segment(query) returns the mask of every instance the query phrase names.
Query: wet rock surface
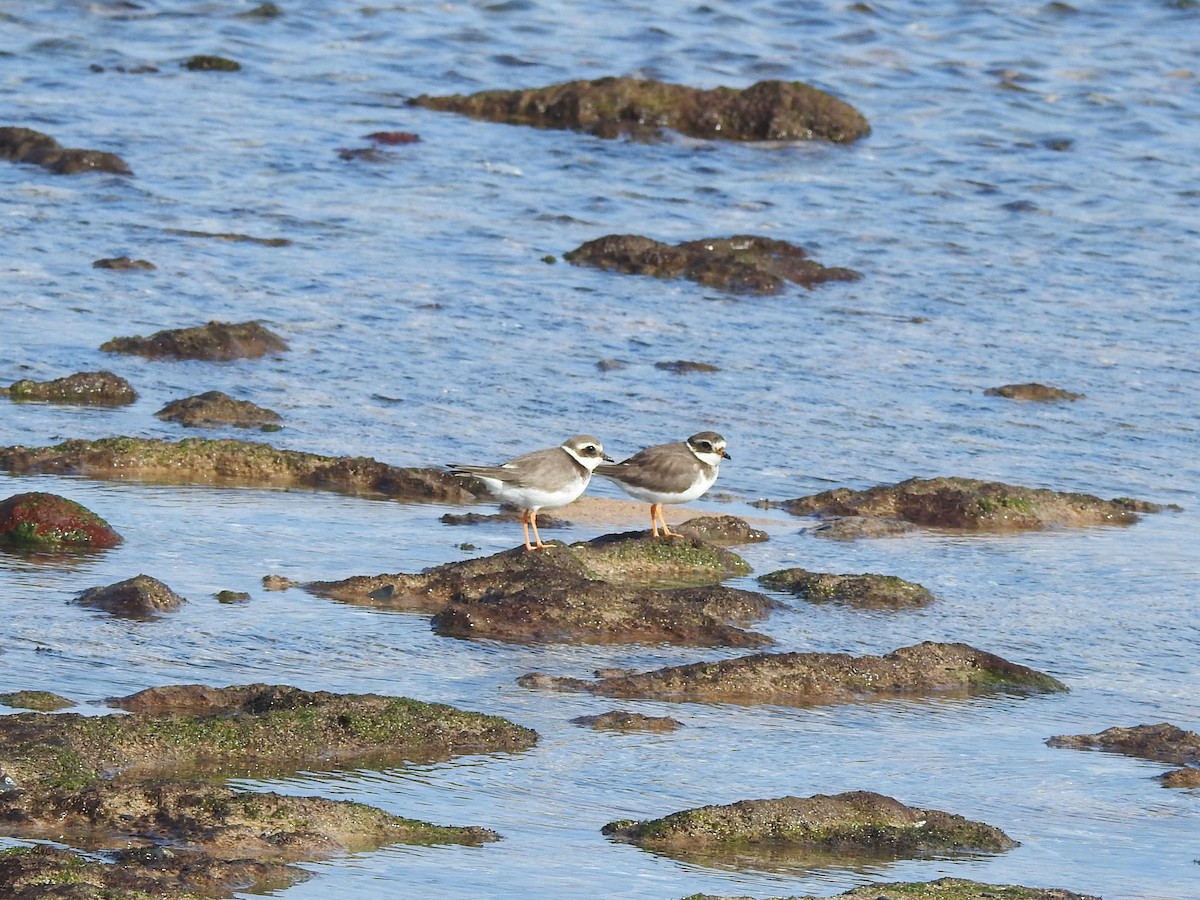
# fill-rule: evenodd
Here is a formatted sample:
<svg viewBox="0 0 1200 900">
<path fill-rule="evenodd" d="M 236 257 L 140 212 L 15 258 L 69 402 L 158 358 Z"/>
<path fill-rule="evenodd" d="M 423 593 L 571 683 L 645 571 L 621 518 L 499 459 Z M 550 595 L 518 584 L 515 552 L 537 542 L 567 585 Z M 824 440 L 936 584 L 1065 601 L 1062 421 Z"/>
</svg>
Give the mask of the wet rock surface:
<svg viewBox="0 0 1200 900">
<path fill-rule="evenodd" d="M 533 673 L 518 678 L 519 685 L 532 688 L 582 691 L 609 697 L 750 704 L 759 703 L 800 706 L 822 705 L 909 696 L 945 695 L 964 696 L 979 692 L 1000 691 L 1027 693 L 1066 691 L 1066 686 L 1050 676 L 960 643 L 924 642 L 880 656 L 854 656 L 842 653 L 766 653 L 719 661 L 674 666 L 643 673 L 613 675 L 592 681 Z"/>
<path fill-rule="evenodd" d="M 585 243 L 563 255 L 565 260 L 575 265 L 669 279 L 684 278 L 706 286 L 742 294 L 770 295 L 782 292 L 788 281 L 809 288 L 828 281 L 854 281 L 862 276 L 851 269 L 827 267 L 811 259 L 803 248 L 784 241 L 751 235 L 695 240 L 669 245 L 648 237 L 626 234 L 605 236 Z"/>
<path fill-rule="evenodd" d="M 0 470 L 18 473 L 45 473 L 83 475 L 92 478 L 134 478 L 172 484 L 214 483 L 249 486 L 301 486 L 351 494 L 374 495 L 404 500 L 464 503 L 474 498 L 450 473 L 434 468 L 400 468 L 362 457 L 332 457 L 275 448 L 265 444 L 230 440 L 186 439 L 176 442 L 150 439 L 119 437 L 90 441 L 73 439 L 52 447 L 0 447 Z"/>
<path fill-rule="evenodd" d="M 1041 402 L 1071 401 L 1085 399 L 1085 395 L 1038 383 L 1026 383 L 1005 385 L 986 389 L 983 393 L 987 396 L 995 396 L 1012 399 Z"/>
<path fill-rule="evenodd" d="M 235 399 L 220 391 L 210 391 L 194 396 L 172 401 L 156 412 L 155 416 L 166 421 L 173 421 L 188 427 L 210 427 L 222 425 L 245 428 L 259 428 L 276 425 L 283 419 L 277 412 L 259 406 L 249 401 Z"/>
<path fill-rule="evenodd" d="M 42 691 L 21 690 L 16 692 L 0 693 L 0 703 L 13 708 L 27 709 L 46 712 L 75 706 L 74 702 L 64 697 L 50 692 Z"/>
<path fill-rule="evenodd" d="M 929 882 L 894 882 L 867 884 L 836 896 L 837 900 L 917 900 L 1103 900 L 1098 896 L 1075 893 L 1064 889 L 1027 887 L 1018 885 L 998 885 L 948 877 Z M 737 898 L 724 898 L 699 893 L 688 900 L 737 900 Z M 792 897 L 791 900 L 822 900 L 816 896 Z"/>
<path fill-rule="evenodd" d="M 160 613 L 174 611 L 187 601 L 158 579 L 142 574 L 112 585 L 90 588 L 80 593 L 75 599 L 78 604 L 102 610 L 117 616 L 134 619 L 149 619 Z"/>
<path fill-rule="evenodd" d="M 1200 766 L 1200 734 L 1182 729 L 1169 723 L 1145 724 L 1132 727 L 1113 727 L 1095 734 L 1067 735 L 1054 736 L 1046 741 L 1047 745 L 1056 748 L 1117 752 L 1129 756 L 1176 765 Z"/>
<path fill-rule="evenodd" d="M 100 346 L 101 351 L 137 355 L 152 359 L 172 358 L 217 361 L 262 357 L 267 354 L 284 352 L 289 348 L 284 340 L 257 322 L 227 323 L 212 321 L 205 325 L 159 331 L 149 337 L 136 336 L 113 338 Z"/>
<path fill-rule="evenodd" d="M 45 382 L 37 382 L 25 379 L 13 383 L 8 389 L 9 398 L 18 401 L 44 401 L 64 403 L 117 406 L 130 404 L 136 400 L 137 394 L 127 380 L 107 370 L 91 372 L 82 372 Z"/>
<path fill-rule="evenodd" d="M 660 733 L 672 732 L 682 727 L 681 723 L 670 717 L 655 717 L 618 710 L 614 710 L 597 715 L 576 717 L 570 720 L 572 724 L 588 727 L 598 731 L 646 731 Z"/>
<path fill-rule="evenodd" d="M 128 256 L 122 256 L 113 258 L 103 258 L 93 261 L 93 268 L 123 271 L 140 270 L 156 270 L 154 264 L 146 260 L 132 258 Z"/>
<path fill-rule="evenodd" d="M 769 540 L 769 535 L 764 531 L 754 527 L 745 520 L 735 516 L 700 516 L 686 521 L 674 527 L 678 533 L 690 535 L 708 544 L 725 546 L 765 542 Z"/>
<path fill-rule="evenodd" d="M 23 714 L 0 716 L 0 756 L 17 786 L 0 794 L 0 822 L 5 833 L 19 837 L 65 839 L 97 849 L 120 844 L 136 877 L 161 877 L 155 891 L 198 891 L 219 897 L 236 888 L 305 877 L 281 864 L 396 843 L 482 843 L 498 837 L 486 828 L 431 825 L 357 803 L 236 790 L 212 782 L 212 776 L 243 770 L 288 772 L 352 760 L 358 765 L 387 766 L 409 761 L 434 761 L 465 753 L 527 750 L 537 735 L 503 719 L 404 698 L 310 692 L 284 686 L 250 685 L 226 688 L 187 685 L 151 689 L 109 702 L 133 715 Z M 85 881 L 95 878 L 109 886 L 121 866 L 87 870 Z M 0 861 L 0 885 L 20 863 L 19 854 Z M 179 771 L 210 776 L 205 781 L 175 778 Z M 52 862 L 70 869 L 73 860 L 62 856 Z"/>
<path fill-rule="evenodd" d="M 241 66 L 236 60 L 214 55 L 195 55 L 182 62 L 182 67 L 192 71 L 208 71 L 231 72 L 240 71 Z"/>
<path fill-rule="evenodd" d="M 778 604 L 764 595 L 709 583 L 688 587 L 655 588 L 646 585 L 644 580 L 718 581 L 739 558 L 727 551 L 684 536 L 664 541 L 647 541 L 637 534 L 602 538 L 588 544 L 554 545 L 533 553 L 518 548 L 488 557 L 445 564 L 421 574 L 358 576 L 334 582 L 312 582 L 305 587 L 314 594 L 356 604 L 433 613 L 432 625 L 439 634 L 467 638 L 487 638 L 513 642 L 629 643 L 666 643 L 699 646 L 761 647 L 771 640 L 739 626 L 763 619 Z"/>
<path fill-rule="evenodd" d="M 759 850 L 773 866 L 788 862 L 798 865 L 833 852 L 842 857 L 864 854 L 876 858 L 898 858 L 955 852 L 1001 852 L 1019 845 L 997 828 L 940 810 L 911 808 L 892 798 L 867 790 L 828 795 L 744 801 L 685 810 L 654 820 L 610 822 L 601 830 L 605 835 L 673 856 L 697 855 L 706 862 L 726 856 L 742 865 L 751 864 Z"/>
<path fill-rule="evenodd" d="M 75 501 L 48 492 L 27 492 L 10 496 L 0 503 L 0 545 L 30 548 L 51 548 L 66 545 L 102 549 L 116 547 L 123 539 L 105 520 Z"/>
<path fill-rule="evenodd" d="M 853 516 L 912 523 L 919 526 L 984 531 L 1030 530 L 1098 525 L 1128 525 L 1140 520 L 1140 514 L 1158 512 L 1166 508 L 1152 503 L 1125 498 L 1106 500 L 1087 494 L 1028 488 L 966 478 L 943 477 L 930 479 L 915 478 L 893 485 L 883 485 L 859 491 L 841 488 L 776 504 L 795 515 L 832 516 Z"/>
<path fill-rule="evenodd" d="M 820 139 L 838 143 L 850 143 L 870 133 L 866 119 L 855 108 L 823 91 L 801 82 L 761 81 L 745 89 L 718 88 L 705 90 L 647 80 L 609 77 L 588 81 L 575 81 L 526 90 L 489 90 L 466 96 L 418 96 L 410 104 L 510 124 L 577 130 L 609 139 L 626 134 L 650 138 L 666 128 L 699 139 L 754 141 L 794 141 Z"/>
<path fill-rule="evenodd" d="M 0 129 L 0 156 L 13 162 L 39 165 L 57 174 L 76 174 L 95 171 L 124 175 L 133 174 L 126 162 L 115 154 L 108 152 L 64 147 L 51 136 L 28 128 L 3 125 Z"/>
<path fill-rule="evenodd" d="M 928 605 L 934 598 L 931 592 L 922 586 L 894 576 L 871 574 L 846 574 L 816 573 L 800 568 L 791 568 L 763 575 L 758 580 L 763 586 L 787 591 L 812 603 L 837 602 L 864 609 L 895 609 L 914 608 Z"/>
</svg>

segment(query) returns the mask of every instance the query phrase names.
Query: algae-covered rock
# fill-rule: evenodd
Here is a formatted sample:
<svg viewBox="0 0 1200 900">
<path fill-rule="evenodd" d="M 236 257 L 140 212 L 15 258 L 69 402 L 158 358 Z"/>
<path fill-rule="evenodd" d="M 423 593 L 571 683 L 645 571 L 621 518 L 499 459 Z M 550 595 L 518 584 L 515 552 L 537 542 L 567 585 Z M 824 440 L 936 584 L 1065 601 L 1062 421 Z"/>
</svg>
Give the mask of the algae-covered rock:
<svg viewBox="0 0 1200 900">
<path fill-rule="evenodd" d="M 0 469 L 18 473 L 49 473 L 82 475 L 93 478 L 136 478 L 172 484 L 213 483 L 273 487 L 301 486 L 354 494 L 377 495 L 406 500 L 421 500 L 448 503 L 466 503 L 474 497 L 449 473 L 437 468 L 405 468 L 390 466 L 370 458 L 332 457 L 275 448 L 265 444 L 229 440 L 187 439 L 174 441 L 121 437 L 93 441 L 69 440 L 52 447 L 0 447 Z"/>
<path fill-rule="evenodd" d="M 1041 402 L 1072 401 L 1084 399 L 1085 395 L 1038 383 L 1026 383 L 1022 384 L 1011 384 L 986 389 L 983 393 L 987 396 L 995 396 L 1012 399 Z"/>
<path fill-rule="evenodd" d="M 313 593 L 356 604 L 433 613 L 433 628 L 447 636 L 496 639 L 513 642 L 668 643 L 698 646 L 762 647 L 770 639 L 737 626 L 762 619 L 777 603 L 764 595 L 711 584 L 739 559 L 726 550 L 684 536 L 656 542 L 627 536 L 607 546 L 553 544 L 534 554 L 518 548 L 488 557 L 444 564 L 421 574 L 358 576 L 335 582 L 313 582 L 305 587 Z M 691 587 L 656 588 L 637 581 L 643 579 L 692 583 Z"/>
<path fill-rule="evenodd" d="M 0 503 L 0 544 L 28 548 L 54 548 L 66 545 L 102 549 L 115 547 L 122 542 L 121 536 L 103 519 L 80 504 L 55 494 L 44 492 L 28 492 L 10 496 Z"/>
<path fill-rule="evenodd" d="M 269 353 L 281 353 L 289 348 L 284 340 L 257 322 L 227 323 L 212 321 L 206 325 L 160 331 L 148 337 L 137 336 L 113 338 L 100 346 L 101 351 L 137 355 L 152 359 L 168 358 L 219 361 L 261 357 Z"/>
<path fill-rule="evenodd" d="M 419 96 L 410 101 L 413 105 L 511 124 L 578 130 L 609 139 L 623 134 L 649 136 L 667 128 L 700 139 L 754 141 L 797 141 L 818 139 L 847 144 L 869 134 L 870 128 L 864 117 L 852 106 L 819 89 L 800 82 L 761 81 L 745 89 L 718 88 L 705 90 L 647 80 L 608 77 L 590 81 L 577 81 L 524 90 L 488 90 L 468 96 Z"/>
<path fill-rule="evenodd" d="M 862 275 L 850 269 L 827 267 L 810 258 L 804 248 L 779 240 L 751 235 L 695 240 L 669 245 L 647 237 L 626 234 L 605 236 L 585 243 L 563 255 L 565 260 L 576 265 L 669 279 L 681 278 L 735 293 L 764 295 L 779 294 L 789 281 L 810 289 L 824 282 L 857 280 Z"/>
<path fill-rule="evenodd" d="M 12 126 L 0 127 L 0 157 L 18 163 L 26 163 L 39 165 L 56 174 L 76 174 L 93 171 L 97 171 L 123 175 L 132 175 L 130 168 L 119 156 L 109 152 L 63 147 L 53 137 L 31 129 Z"/>
<path fill-rule="evenodd" d="M 867 884 L 830 898 L 808 896 L 791 898 L 791 900 L 884 900 L 987 900 L 1103 900 L 1098 896 L 1072 892 L 1064 889 L 1027 887 L 1018 885 L 999 885 L 948 877 L 929 882 L 895 882 Z M 704 894 L 691 895 L 687 900 L 746 900 L 746 898 L 725 898 Z"/>
<path fill-rule="evenodd" d="M 48 900 L 53 897 L 86 900 L 197 900 L 222 895 L 237 885 L 264 885 L 271 881 L 282 887 L 304 880 L 306 875 L 293 867 L 290 878 L 286 867 L 248 861 L 233 862 L 212 860 L 202 854 L 148 847 L 111 853 L 103 861 L 92 854 L 84 855 L 48 844 L 35 844 L 28 846 L 16 846 L 0 851 L 0 895 L 9 900 Z M 187 884 L 197 884 L 197 890 L 190 889 Z"/>
<path fill-rule="evenodd" d="M 1113 727 L 1095 734 L 1067 735 L 1054 736 L 1046 741 L 1048 746 L 1060 748 L 1117 752 L 1126 755 L 1176 765 L 1200 765 L 1200 734 L 1164 722 L 1156 724 L 1144 724 L 1132 727 Z"/>
<path fill-rule="evenodd" d="M 244 428 L 267 428 L 283 420 L 277 412 L 259 406 L 250 401 L 235 399 L 220 391 L 214 390 L 190 397 L 172 401 L 156 412 L 155 416 L 165 421 L 173 421 L 188 427 L 209 427 L 223 425 Z"/>
<path fill-rule="evenodd" d="M 783 502 L 779 505 L 794 515 L 858 516 L 907 521 L 921 526 L 979 531 L 1007 531 L 1102 525 L 1127 525 L 1138 521 L 1140 514 L 1163 511 L 1163 506 L 1125 498 L 1106 500 L 1087 494 L 1028 488 L 966 478 L 942 477 L 930 479 L 915 478 L 893 485 L 879 486 L 859 491 L 841 488 Z"/>
<path fill-rule="evenodd" d="M 187 601 L 158 579 L 142 574 L 115 584 L 90 588 L 77 595 L 76 602 L 81 605 L 99 609 L 120 617 L 135 619 L 149 619 L 160 613 L 174 611 Z"/>
<path fill-rule="evenodd" d="M 1002 691 L 1026 693 L 1067 691 L 1066 686 L 1052 677 L 964 644 L 926 642 L 879 656 L 854 656 L 843 653 L 765 653 L 718 661 L 674 666 L 644 673 L 620 674 L 592 681 L 570 678 L 553 678 L 534 672 L 517 680 L 525 687 L 585 691 L 601 696 L 687 702 L 765 703 L 806 706 L 914 696 L 967 696 L 977 692 Z"/>
<path fill-rule="evenodd" d="M 70 707 L 75 705 L 73 701 L 54 693 L 45 691 L 21 690 L 13 692 L 0 693 L 0 703 L 9 707 L 47 712 Z"/>
<path fill-rule="evenodd" d="M 694 536 L 706 543 L 727 546 L 769 541 L 769 535 L 764 531 L 754 527 L 744 520 L 735 516 L 710 516 L 706 515 L 690 519 L 675 527 L 678 532 Z"/>
<path fill-rule="evenodd" d="M 729 858 L 743 865 L 750 865 L 759 851 L 777 865 L 784 856 L 801 865 L 813 853 L 897 858 L 956 852 L 1000 852 L 1019 845 L 999 829 L 939 810 L 911 808 L 892 798 L 867 790 L 831 795 L 743 801 L 682 811 L 657 819 L 642 821 L 616 821 L 603 826 L 603 834 L 671 855 L 701 854 L 707 859 Z"/>
<path fill-rule="evenodd" d="M 8 389 L 9 398 L 18 401 L 43 401 L 63 403 L 118 406 L 134 402 L 138 396 L 127 380 L 108 371 L 76 373 L 65 377 L 45 382 L 37 382 L 25 379 L 13 383 Z"/>
<path fill-rule="evenodd" d="M 864 609 L 897 609 L 921 607 L 929 604 L 935 598 L 924 586 L 893 576 L 870 574 L 848 574 L 814 573 L 801 568 L 790 568 L 760 576 L 758 580 L 763 586 L 787 591 L 813 603 L 836 602 Z"/>
<path fill-rule="evenodd" d="M 620 710 L 613 710 L 599 715 L 582 716 L 571 719 L 571 723 L 601 731 L 619 731 L 623 732 L 646 731 L 659 733 L 670 732 L 682 727 L 680 722 L 670 717 L 657 717 Z"/>
</svg>

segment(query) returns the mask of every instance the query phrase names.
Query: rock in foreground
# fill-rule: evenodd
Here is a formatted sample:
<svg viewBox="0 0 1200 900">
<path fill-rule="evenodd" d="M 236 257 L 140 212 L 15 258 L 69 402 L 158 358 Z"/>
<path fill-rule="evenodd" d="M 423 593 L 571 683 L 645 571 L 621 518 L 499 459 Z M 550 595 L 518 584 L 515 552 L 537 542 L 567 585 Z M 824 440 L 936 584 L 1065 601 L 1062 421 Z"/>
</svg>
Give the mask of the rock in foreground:
<svg viewBox="0 0 1200 900">
<path fill-rule="evenodd" d="M 859 491 L 842 488 L 779 503 L 793 515 L 854 516 L 909 522 L 920 526 L 978 531 L 1012 531 L 1100 525 L 1127 525 L 1138 521 L 1141 513 L 1159 512 L 1165 508 L 1155 504 L 1124 498 L 1105 500 L 1086 494 L 1027 488 L 966 478 L 943 477 L 930 479 L 915 478 L 893 485 L 879 486 Z"/>
<path fill-rule="evenodd" d="M 44 401 L 62 403 L 116 406 L 130 404 L 137 399 L 136 393 L 128 381 L 108 371 L 83 372 L 46 382 L 36 382 L 29 380 L 16 381 L 8 389 L 9 398 L 18 401 Z"/>
<path fill-rule="evenodd" d="M 842 653 L 801 653 L 759 654 L 733 659 L 669 667 L 645 673 L 616 675 L 590 682 L 572 678 L 552 678 L 538 673 L 522 676 L 517 682 L 525 687 L 585 691 L 601 696 L 687 702 L 764 703 L 798 706 L 820 705 L 902 697 L 938 695 L 967 695 L 978 692 L 1005 691 L 1028 693 L 1067 691 L 1066 686 L 1052 677 L 961 643 L 926 642 L 879 656 L 853 656 Z"/>
<path fill-rule="evenodd" d="M 160 331 L 148 337 L 137 336 L 113 338 L 100 346 L 101 351 L 137 355 L 153 359 L 167 358 L 218 361 L 261 357 L 267 354 L 284 352 L 289 348 L 283 339 L 256 322 L 228 323 L 213 321 L 206 325 Z"/>
<path fill-rule="evenodd" d="M 47 492 L 29 492 L 11 496 L 0 503 L 0 544 L 28 548 L 56 548 L 65 545 L 102 549 L 115 547 L 122 542 L 121 536 L 103 519 L 80 504 L 63 497 Z"/>
<path fill-rule="evenodd" d="M 863 609 L 893 609 L 914 608 L 927 605 L 935 598 L 924 586 L 892 576 L 872 574 L 843 575 L 810 572 L 802 568 L 791 568 L 767 574 L 758 579 L 764 586 L 788 591 L 813 603 L 838 602 Z"/>
<path fill-rule="evenodd" d="M 862 276 L 851 269 L 826 267 L 810 258 L 804 249 L 784 241 L 749 235 L 688 241 L 672 246 L 640 235 L 609 235 L 585 243 L 563 255 L 567 261 L 576 265 L 669 279 L 684 278 L 706 286 L 743 294 L 771 295 L 780 293 L 789 281 L 810 289 L 827 281 L 854 281 Z"/>
<path fill-rule="evenodd" d="M 687 810 L 653 820 L 611 822 L 601 830 L 606 835 L 673 856 L 699 856 L 706 861 L 725 859 L 740 866 L 753 866 L 759 854 L 775 865 L 785 862 L 799 865 L 833 856 L 884 858 L 901 858 L 953 852 L 1001 852 L 1018 844 L 997 828 L 942 811 L 911 808 L 890 797 L 864 790 L 829 796 L 823 795 L 747 801 Z"/>
<path fill-rule="evenodd" d="M 650 137 L 667 128 L 691 137 L 710 140 L 766 141 L 795 141 L 819 139 L 839 143 L 850 143 L 870 133 L 866 119 L 855 108 L 823 91 L 801 82 L 761 81 L 745 89 L 716 88 L 709 90 L 632 78 L 608 77 L 590 81 L 577 81 L 524 90 L 489 90 L 466 96 L 418 96 L 410 104 L 510 124 L 583 131 L 605 139 L 627 134 Z"/>
</svg>

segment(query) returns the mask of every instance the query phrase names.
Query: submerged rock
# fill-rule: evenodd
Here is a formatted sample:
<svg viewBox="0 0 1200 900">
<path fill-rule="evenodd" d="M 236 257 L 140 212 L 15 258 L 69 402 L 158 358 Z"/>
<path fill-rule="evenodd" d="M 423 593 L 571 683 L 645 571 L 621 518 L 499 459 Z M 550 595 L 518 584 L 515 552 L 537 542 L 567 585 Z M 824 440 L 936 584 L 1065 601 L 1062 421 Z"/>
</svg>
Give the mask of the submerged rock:
<svg viewBox="0 0 1200 900">
<path fill-rule="evenodd" d="M 21 473 L 63 473 L 98 478 L 137 478 L 171 484 L 216 483 L 231 485 L 284 487 L 294 485 L 353 494 L 377 495 L 398 499 L 462 504 L 474 498 L 449 472 L 436 468 L 400 468 L 362 457 L 332 457 L 274 448 L 269 445 L 242 441 L 189 438 L 177 442 L 138 438 L 118 437 L 92 441 L 70 440 L 49 448 L 0 447 L 0 470 Z"/>
<path fill-rule="evenodd" d="M 1057 888 L 1046 889 L 1013 885 L 998 885 L 946 877 L 931 882 L 885 883 L 867 884 L 838 895 L 834 898 L 795 897 L 791 900 L 878 900 L 902 897 L 906 900 L 1102 900 L 1099 896 L 1080 894 Z M 694 900 L 738 900 L 738 898 L 724 898 L 708 895 L 695 895 Z"/>
<path fill-rule="evenodd" d="M 673 856 L 701 855 L 705 860 L 724 859 L 751 866 L 760 854 L 776 865 L 784 861 L 802 865 L 811 857 L 868 855 L 874 858 L 902 858 L 954 852 L 1001 852 L 1019 845 L 997 828 L 938 810 L 911 808 L 892 798 L 872 792 L 857 791 L 840 794 L 744 801 L 681 811 L 656 820 L 611 822 L 602 828 L 603 834 Z"/>
<path fill-rule="evenodd" d="M 662 733 L 675 731 L 683 725 L 672 717 L 653 717 L 642 714 L 618 710 L 614 710 L 602 714 L 591 716 L 582 716 L 569 720 L 574 724 L 592 728 L 599 731 L 646 731 Z"/>
<path fill-rule="evenodd" d="M 134 259 L 128 256 L 123 256 L 114 258 L 104 258 L 93 261 L 93 268 L 127 271 L 132 270 L 156 270 L 155 265 L 147 260 L 139 259 Z"/>
<path fill-rule="evenodd" d="M 261 357 L 267 354 L 286 351 L 289 347 L 283 339 L 256 322 L 230 323 L 211 321 L 207 325 L 159 331 L 147 338 L 140 336 L 114 338 L 101 345 L 101 351 L 137 355 L 153 359 L 167 358 L 218 361 Z"/>
<path fill-rule="evenodd" d="M 687 702 L 766 703 L 797 706 L 821 705 L 911 696 L 962 695 L 985 691 L 1066 692 L 1066 686 L 1050 676 L 960 643 L 925 642 L 880 656 L 853 656 L 843 653 L 766 653 L 719 661 L 674 666 L 639 674 L 619 674 L 592 682 L 571 678 L 552 678 L 536 672 L 522 677 L 517 682 L 526 687 L 584 691 L 602 696 Z"/>
<path fill-rule="evenodd" d="M 1129 756 L 1175 765 L 1200 766 L 1200 734 L 1166 723 L 1139 725 L 1132 727 L 1113 727 L 1096 734 L 1062 735 L 1049 738 L 1046 743 L 1050 747 L 1083 750 L 1100 750 L 1120 753 Z"/>
<path fill-rule="evenodd" d="M 1128 525 L 1140 520 L 1140 514 L 1163 511 L 1164 507 L 1151 503 L 1125 498 L 1106 500 L 1087 494 L 1028 488 L 966 478 L 943 477 L 930 479 L 913 478 L 894 485 L 883 485 L 860 491 L 840 488 L 780 503 L 783 508 L 794 515 L 853 516 L 906 521 L 920 526 L 969 530 L 1010 531 L 1098 525 Z"/>
<path fill-rule="evenodd" d="M 0 694 L 0 703 L 10 707 L 47 712 L 74 706 L 74 702 L 62 696 L 46 691 L 20 690 L 12 692 Z"/>
<path fill-rule="evenodd" d="M 236 60 L 214 55 L 195 55 L 181 63 L 182 67 L 192 71 L 212 71 L 231 72 L 240 71 L 241 66 Z"/>
<path fill-rule="evenodd" d="M 673 246 L 640 235 L 609 235 L 585 243 L 563 255 L 565 260 L 576 265 L 669 279 L 682 278 L 735 293 L 767 295 L 780 293 L 789 281 L 807 288 L 829 281 L 855 281 L 862 275 L 851 269 L 826 267 L 809 258 L 805 249 L 780 240 L 748 235 L 687 241 Z"/>
<path fill-rule="evenodd" d="M 283 418 L 272 410 L 261 407 L 249 401 L 237 400 L 222 392 L 214 390 L 190 397 L 172 401 L 154 414 L 160 419 L 177 422 L 187 427 L 210 427 L 224 424 L 244 428 L 273 426 Z"/>
<path fill-rule="evenodd" d="M 818 603 L 833 601 L 864 609 L 892 609 L 913 608 L 928 605 L 935 597 L 923 586 L 896 577 L 874 574 L 848 574 L 814 573 L 801 568 L 790 568 L 763 575 L 758 580 L 764 586 L 788 591 L 811 602 Z"/>
<path fill-rule="evenodd" d="M 762 619 L 778 604 L 764 595 L 709 583 L 691 587 L 656 588 L 645 585 L 644 580 L 717 581 L 742 561 L 729 551 L 683 536 L 664 541 L 647 541 L 638 536 L 623 535 L 568 547 L 558 544 L 533 553 L 517 548 L 488 557 L 449 563 L 420 574 L 357 576 L 337 582 L 313 582 L 305 587 L 312 593 L 356 604 L 433 613 L 432 625 L 439 633 L 455 637 L 488 638 L 513 642 L 666 643 L 700 646 L 762 646 L 771 640 L 737 626 Z"/>
<path fill-rule="evenodd" d="M 124 618 L 147 619 L 163 612 L 174 611 L 187 602 L 164 583 L 150 576 L 140 574 L 129 579 L 112 585 L 87 589 L 77 596 L 76 601 L 81 605 L 96 608 Z"/>
<path fill-rule="evenodd" d="M 92 171 L 98 171 L 124 175 L 133 175 L 128 165 L 117 155 L 107 152 L 63 147 L 53 137 L 28 128 L 5 126 L 0 128 L 0 156 L 13 162 L 37 164 L 57 174 L 76 174 Z"/>
<path fill-rule="evenodd" d="M 621 135 L 650 136 L 668 128 L 696 139 L 753 141 L 794 141 L 820 139 L 838 143 L 850 143 L 870 133 L 867 121 L 855 108 L 823 91 L 801 82 L 761 81 L 745 89 L 718 88 L 707 90 L 632 78 L 609 77 L 588 81 L 575 81 L 526 90 L 488 90 L 468 96 L 420 96 L 408 101 L 413 105 L 511 124 L 582 131 L 608 139 Z"/>
<path fill-rule="evenodd" d="M 27 400 L 100 405 L 124 405 L 134 402 L 138 396 L 127 380 L 108 371 L 82 372 L 46 382 L 36 382 L 29 380 L 21 380 L 14 383 L 8 388 L 9 398 L 19 401 Z"/>
<path fill-rule="evenodd" d="M 1042 402 L 1071 401 L 1084 399 L 1085 395 L 1038 383 L 1004 385 L 986 389 L 983 393 L 987 396 L 996 396 L 1013 399 Z"/>
<path fill-rule="evenodd" d="M 56 547 L 66 544 L 101 549 L 113 548 L 124 540 L 105 520 L 75 501 L 47 492 L 28 492 L 11 496 L 0 503 L 0 544 L 33 548 Z"/>
</svg>

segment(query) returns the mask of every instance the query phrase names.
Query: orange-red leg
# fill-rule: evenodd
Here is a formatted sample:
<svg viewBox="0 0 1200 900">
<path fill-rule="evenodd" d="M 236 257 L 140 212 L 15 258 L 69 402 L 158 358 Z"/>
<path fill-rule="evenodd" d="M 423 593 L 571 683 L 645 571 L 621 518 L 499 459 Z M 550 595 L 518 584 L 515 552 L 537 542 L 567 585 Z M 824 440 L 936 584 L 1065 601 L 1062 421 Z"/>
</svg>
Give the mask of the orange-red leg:
<svg viewBox="0 0 1200 900">
<path fill-rule="evenodd" d="M 547 545 L 543 543 L 538 532 L 536 519 L 537 515 L 536 511 L 530 511 L 529 515 L 535 539 L 535 549 L 545 549 Z"/>
<path fill-rule="evenodd" d="M 675 536 L 674 532 L 670 531 L 664 518 L 662 512 L 662 504 L 651 504 L 652 537 L 659 537 L 658 525 L 661 523 L 663 536 Z"/>
</svg>

